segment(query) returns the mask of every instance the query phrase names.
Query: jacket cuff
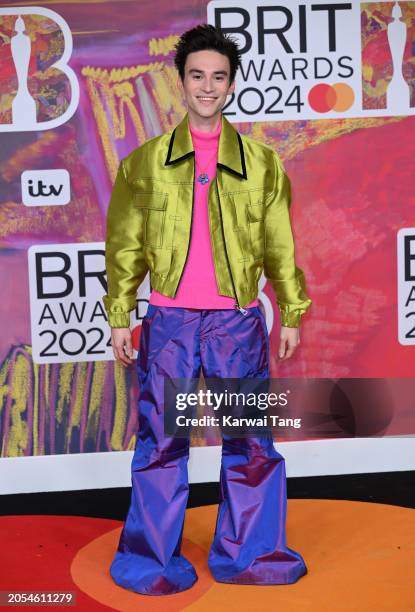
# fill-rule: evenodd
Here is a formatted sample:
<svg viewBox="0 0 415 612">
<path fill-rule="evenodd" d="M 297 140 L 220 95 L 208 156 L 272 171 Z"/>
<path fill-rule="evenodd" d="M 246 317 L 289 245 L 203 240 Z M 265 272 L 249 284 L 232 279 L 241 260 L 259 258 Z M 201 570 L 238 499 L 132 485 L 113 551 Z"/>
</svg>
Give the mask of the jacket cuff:
<svg viewBox="0 0 415 612">
<path fill-rule="evenodd" d="M 287 311 L 280 308 L 280 320 L 282 326 L 291 327 L 300 327 L 301 317 L 303 312 L 299 310 L 295 311 Z"/>
<path fill-rule="evenodd" d="M 130 317 L 129 313 L 109 312 L 108 315 L 108 323 L 111 328 L 130 328 Z"/>
</svg>

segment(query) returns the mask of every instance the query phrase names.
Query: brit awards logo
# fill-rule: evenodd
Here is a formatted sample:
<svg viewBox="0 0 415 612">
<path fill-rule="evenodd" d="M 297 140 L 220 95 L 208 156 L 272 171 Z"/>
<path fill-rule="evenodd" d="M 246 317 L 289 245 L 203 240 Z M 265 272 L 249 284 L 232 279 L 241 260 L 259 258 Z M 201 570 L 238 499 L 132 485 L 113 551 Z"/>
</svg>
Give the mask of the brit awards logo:
<svg viewBox="0 0 415 612">
<path fill-rule="evenodd" d="M 2 103 L 0 110 L 0 132 L 29 131 L 51 129 L 63 124 L 71 118 L 79 104 L 79 83 L 73 70 L 67 65 L 72 52 L 72 38 L 70 30 L 64 19 L 54 11 L 41 7 L 14 7 L 12 8 L 0 8 L 0 29 L 2 36 L 2 52 L 0 58 L 0 88 Z"/>
<path fill-rule="evenodd" d="M 415 113 L 415 58 L 412 50 L 415 45 L 415 1 L 397 2 L 336 2 L 293 0 L 212 0 L 208 5 L 208 21 L 236 39 L 241 49 L 243 66 L 237 75 L 235 92 L 230 96 L 223 110 L 234 121 L 264 121 L 410 115 Z"/>
<path fill-rule="evenodd" d="M 28 252 L 32 350 L 33 360 L 36 364 L 114 360 L 111 342 L 111 333 L 102 299 L 108 290 L 105 266 L 105 243 L 76 243 L 37 245 L 31 245 Z M 139 345 L 142 320 L 146 312 L 150 293 L 149 274 L 137 291 L 136 307 L 130 314 L 130 324 L 135 358 Z"/>
<path fill-rule="evenodd" d="M 415 228 L 400 228 L 397 234 L 397 254 L 398 276 L 397 282 L 398 292 L 398 334 L 400 345 L 415 345 Z"/>
</svg>

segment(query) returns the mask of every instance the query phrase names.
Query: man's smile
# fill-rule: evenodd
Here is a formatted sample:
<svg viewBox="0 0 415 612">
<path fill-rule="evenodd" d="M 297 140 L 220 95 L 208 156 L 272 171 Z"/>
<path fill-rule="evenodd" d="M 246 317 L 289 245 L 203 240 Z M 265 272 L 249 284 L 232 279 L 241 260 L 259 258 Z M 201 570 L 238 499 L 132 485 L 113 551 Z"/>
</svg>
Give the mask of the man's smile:
<svg viewBox="0 0 415 612">
<path fill-rule="evenodd" d="M 196 96 L 199 101 L 206 102 L 211 102 L 216 100 L 217 98 L 218 97 L 206 96 Z"/>
</svg>

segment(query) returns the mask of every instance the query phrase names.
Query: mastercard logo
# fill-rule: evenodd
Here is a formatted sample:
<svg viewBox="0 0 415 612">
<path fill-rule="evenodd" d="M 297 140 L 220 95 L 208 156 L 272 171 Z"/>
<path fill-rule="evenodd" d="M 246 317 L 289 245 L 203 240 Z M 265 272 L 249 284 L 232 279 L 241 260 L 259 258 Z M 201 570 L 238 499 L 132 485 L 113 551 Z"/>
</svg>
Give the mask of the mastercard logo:
<svg viewBox="0 0 415 612">
<path fill-rule="evenodd" d="M 324 84 L 319 84 L 312 87 L 308 95 L 308 101 L 310 106 L 315 112 L 324 113 L 331 111 L 339 112 L 343 112 L 349 109 L 354 104 L 355 97 L 353 89 L 348 85 L 344 83 L 337 83 L 332 85 Z"/>
</svg>

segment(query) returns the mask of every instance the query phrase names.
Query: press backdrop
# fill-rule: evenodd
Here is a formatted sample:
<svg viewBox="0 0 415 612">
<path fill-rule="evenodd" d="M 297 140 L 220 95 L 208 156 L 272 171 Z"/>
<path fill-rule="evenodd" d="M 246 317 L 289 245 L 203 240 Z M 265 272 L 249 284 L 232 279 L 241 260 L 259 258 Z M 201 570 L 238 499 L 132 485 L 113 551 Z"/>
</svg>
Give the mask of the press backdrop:
<svg viewBox="0 0 415 612">
<path fill-rule="evenodd" d="M 291 213 L 298 265 L 304 270 L 312 305 L 300 328 L 301 344 L 292 360 L 278 363 L 279 319 L 272 288 L 262 278 L 260 298 L 265 309 L 271 344 L 271 368 L 273 377 L 330 379 L 341 400 L 344 428 L 338 420 L 332 395 L 314 407 L 325 422 L 325 443 L 333 428 L 333 438 L 409 440 L 414 432 L 415 298 L 414 160 L 415 156 L 415 2 L 328 3 L 286 0 L 278 2 L 175 0 L 127 1 L 99 2 L 48 2 L 36 7 L 7 2 L 0 7 L 0 317 L 0 433 L 2 492 L 49 488 L 40 475 L 40 465 L 5 460 L 49 456 L 48 469 L 59 471 L 58 456 L 79 455 L 114 458 L 118 451 L 132 451 L 136 440 L 138 388 L 134 368 L 126 370 L 113 364 L 109 331 L 101 299 L 105 291 L 104 244 L 106 211 L 119 160 L 140 144 L 178 124 L 186 110 L 176 85 L 172 48 L 180 33 L 208 19 L 235 35 L 243 48 L 243 71 L 238 75 L 236 92 L 223 111 L 239 131 L 272 146 L 281 157 L 292 182 L 293 194 Z M 102 484 L 102 468 L 87 476 L 80 463 L 61 478 L 54 488 L 93 486 L 116 485 L 125 481 L 127 470 L 112 472 L 111 481 Z M 141 288 L 131 322 L 136 347 L 149 294 L 148 278 Z M 409 469 L 409 455 L 392 449 L 393 462 L 378 469 Z M 212 434 L 192 438 L 193 447 L 218 448 L 219 439 Z M 365 469 L 347 449 L 339 472 Z M 214 479 L 217 474 L 196 463 L 192 467 L 195 480 Z M 291 433 L 287 445 L 300 449 L 306 437 L 301 429 Z M 296 473 L 306 473 L 311 458 L 298 451 Z M 336 461 L 338 446 L 331 446 L 325 462 Z M 39 476 L 29 483 L 32 467 Z M 318 435 L 312 445 L 319 453 Z"/>
</svg>

